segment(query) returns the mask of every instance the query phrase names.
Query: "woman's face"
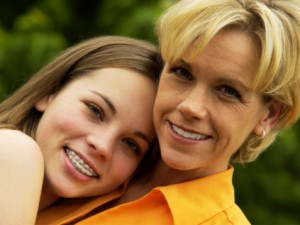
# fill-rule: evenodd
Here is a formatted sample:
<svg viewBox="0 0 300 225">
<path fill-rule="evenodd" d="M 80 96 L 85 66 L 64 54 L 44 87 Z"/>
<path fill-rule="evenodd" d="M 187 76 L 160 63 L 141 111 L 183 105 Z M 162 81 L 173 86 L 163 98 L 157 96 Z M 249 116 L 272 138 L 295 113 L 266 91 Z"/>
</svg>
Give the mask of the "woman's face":
<svg viewBox="0 0 300 225">
<path fill-rule="evenodd" d="M 126 181 L 136 168 L 144 155 L 155 138 L 155 133 L 152 118 L 153 105 L 156 92 L 155 83 L 145 76 L 130 70 L 114 68 L 97 70 L 71 81 L 66 87 L 56 94 L 43 99 L 36 104 L 36 109 L 44 113 L 37 128 L 36 139 L 43 152 L 45 160 L 45 184 L 52 189 L 53 193 L 61 197 L 81 197 L 98 195 L 114 189 Z"/>
<path fill-rule="evenodd" d="M 258 57 L 253 42 L 249 36 L 243 32 L 233 31 L 222 31 L 216 35 L 200 55 L 199 55 L 190 63 L 183 61 L 172 64 L 167 62 L 161 77 L 154 109 L 154 122 L 161 148 L 162 158 L 167 165 L 178 170 L 194 170 L 201 176 L 211 174 L 225 170 L 231 157 L 242 144 L 251 132 L 261 136 L 262 131 L 270 124 L 269 111 L 268 107 L 262 103 L 261 95 L 249 89 L 250 85 L 253 81 L 258 65 Z"/>
</svg>

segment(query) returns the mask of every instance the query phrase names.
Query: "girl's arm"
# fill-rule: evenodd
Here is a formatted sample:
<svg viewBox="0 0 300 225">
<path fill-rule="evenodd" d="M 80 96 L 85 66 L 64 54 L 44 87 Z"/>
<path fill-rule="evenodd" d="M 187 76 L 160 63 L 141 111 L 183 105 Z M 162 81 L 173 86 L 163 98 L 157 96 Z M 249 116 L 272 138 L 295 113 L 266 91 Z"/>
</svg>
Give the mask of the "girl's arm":
<svg viewBox="0 0 300 225">
<path fill-rule="evenodd" d="M 42 153 L 40 149 L 34 140 L 20 131 L 8 129 L 0 129 L 0 212 L 1 224 L 11 225 L 20 224 L 34 224 L 38 209 L 44 173 L 44 165 Z"/>
</svg>

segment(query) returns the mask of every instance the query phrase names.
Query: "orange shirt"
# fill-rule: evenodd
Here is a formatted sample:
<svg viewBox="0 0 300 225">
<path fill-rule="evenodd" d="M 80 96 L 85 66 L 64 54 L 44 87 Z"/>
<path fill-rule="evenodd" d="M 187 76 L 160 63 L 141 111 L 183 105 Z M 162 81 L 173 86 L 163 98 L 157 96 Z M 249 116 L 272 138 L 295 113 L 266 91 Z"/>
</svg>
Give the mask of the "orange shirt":
<svg viewBox="0 0 300 225">
<path fill-rule="evenodd" d="M 88 218 L 82 220 L 75 224 L 82 225 L 91 225 L 95 224 L 114 225 L 171 225 L 222 224 L 233 224 L 246 225 L 250 224 L 238 206 L 234 203 L 234 190 L 232 183 L 233 168 L 231 167 L 226 171 L 213 175 L 187 182 L 163 187 L 158 187 L 154 189 L 149 193 L 143 197 L 135 201 L 125 204 L 117 206 Z M 73 218 L 80 217 L 78 208 L 77 212 L 73 212 Z M 97 198 L 97 204 L 101 204 L 100 200 L 107 197 L 107 195 Z M 62 223 L 55 223 L 60 224 L 71 220 L 61 220 Z"/>
<path fill-rule="evenodd" d="M 95 198 L 83 198 L 65 199 L 59 202 L 45 210 L 37 214 L 37 219 L 35 225 L 58 225 L 68 223 L 78 218 L 83 217 L 88 213 L 94 209 L 122 195 L 122 189 L 124 188 L 120 188 L 108 194 Z"/>
<path fill-rule="evenodd" d="M 220 173 L 184 183 L 155 188 L 147 195 L 136 201 L 125 204 L 110 209 L 79 222 L 78 225 L 91 225 L 95 224 L 116 225 L 166 225 L 170 224 L 175 225 L 218 224 L 222 225 L 227 224 L 233 224 L 246 225 L 250 224 L 243 213 L 234 201 L 234 190 L 232 183 L 233 168 L 232 167 L 227 170 Z"/>
</svg>

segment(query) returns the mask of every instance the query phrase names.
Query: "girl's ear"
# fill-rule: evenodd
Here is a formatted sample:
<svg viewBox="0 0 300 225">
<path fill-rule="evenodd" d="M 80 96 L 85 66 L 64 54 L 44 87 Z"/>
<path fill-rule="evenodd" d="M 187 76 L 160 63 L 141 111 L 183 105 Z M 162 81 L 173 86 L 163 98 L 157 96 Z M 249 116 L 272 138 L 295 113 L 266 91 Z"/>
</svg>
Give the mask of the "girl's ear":
<svg viewBox="0 0 300 225">
<path fill-rule="evenodd" d="M 267 109 L 265 116 L 261 118 L 261 119 L 257 124 L 254 129 L 254 133 L 258 136 L 263 138 L 265 134 L 269 133 L 272 129 L 277 123 L 279 119 L 284 106 L 279 102 L 274 100 L 274 101 L 271 102 Z"/>
<path fill-rule="evenodd" d="M 51 95 L 46 96 L 44 97 L 35 104 L 35 108 L 40 112 L 44 112 L 47 108 L 53 96 Z"/>
</svg>

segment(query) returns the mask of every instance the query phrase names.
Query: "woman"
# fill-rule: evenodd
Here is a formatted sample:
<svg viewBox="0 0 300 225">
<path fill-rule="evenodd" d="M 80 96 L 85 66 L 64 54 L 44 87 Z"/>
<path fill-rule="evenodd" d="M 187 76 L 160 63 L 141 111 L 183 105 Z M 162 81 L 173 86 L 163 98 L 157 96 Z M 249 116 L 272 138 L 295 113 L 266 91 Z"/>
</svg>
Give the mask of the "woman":
<svg viewBox="0 0 300 225">
<path fill-rule="evenodd" d="M 161 154 L 153 166 L 142 175 L 131 180 L 124 195 L 107 205 L 100 207 L 84 219 L 79 218 L 76 224 L 178 224 L 248 224 L 250 223 L 234 201 L 234 190 L 232 184 L 233 168 L 229 162 L 245 163 L 252 161 L 273 142 L 279 132 L 292 126 L 299 118 L 300 108 L 300 88 L 299 84 L 300 74 L 300 2 L 296 0 L 287 1 L 283 0 L 266 1 L 262 0 L 182 0 L 166 11 L 158 21 L 157 28 L 159 41 L 165 66 L 160 79 L 159 87 L 154 107 L 154 123 L 158 136 Z"/>
<path fill-rule="evenodd" d="M 1 222 L 5 224 L 33 224 L 37 211 L 42 211 L 48 208 L 62 198 L 73 198 L 97 196 L 116 189 L 126 182 L 134 172 L 145 155 L 151 156 L 152 152 L 148 150 L 154 142 L 156 137 L 152 120 L 152 111 L 156 90 L 156 81 L 161 69 L 161 63 L 159 54 L 156 48 L 149 43 L 129 38 L 121 37 L 108 36 L 90 39 L 68 49 L 45 67 L 0 105 L 0 121 L 2 125 L 0 140 L 1 180 L 6 179 L 1 186 L 1 210 Z M 11 129 L 13 126 L 21 131 Z M 44 181 L 42 176 L 45 168 Z"/>
</svg>

